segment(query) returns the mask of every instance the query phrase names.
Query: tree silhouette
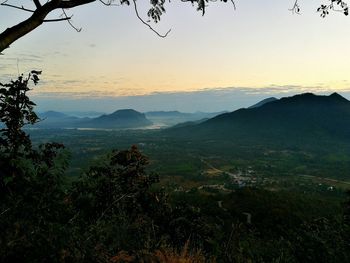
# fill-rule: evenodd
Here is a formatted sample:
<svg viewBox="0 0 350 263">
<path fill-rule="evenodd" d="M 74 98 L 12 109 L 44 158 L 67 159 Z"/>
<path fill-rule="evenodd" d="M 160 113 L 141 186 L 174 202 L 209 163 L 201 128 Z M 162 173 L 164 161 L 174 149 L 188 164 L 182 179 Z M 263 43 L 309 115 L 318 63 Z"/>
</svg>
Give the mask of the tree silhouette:
<svg viewBox="0 0 350 263">
<path fill-rule="evenodd" d="M 6 84 L 0 83 L 0 123 L 5 126 L 0 131 L 0 234 L 0 262 L 35 262 L 39 259 L 43 262 L 109 262 L 111 257 L 123 249 L 135 249 L 144 250 L 146 243 L 149 249 L 153 249 L 160 245 L 161 234 L 166 233 L 170 210 L 167 201 L 167 196 L 163 190 L 151 189 L 159 180 L 158 175 L 145 171 L 149 161 L 134 145 L 130 150 L 119 151 L 115 150 L 97 164 L 93 166 L 70 186 L 64 183 L 68 164 L 68 155 L 61 143 L 45 143 L 37 147 L 33 146 L 29 136 L 23 129 L 25 125 L 36 123 L 39 119 L 34 110 L 35 103 L 26 95 L 31 89 L 29 85 L 31 81 L 36 85 L 39 80 L 40 71 L 32 71 L 26 76 L 22 75 Z M 90 260 L 84 261 L 85 256 Z"/>
<path fill-rule="evenodd" d="M 67 15 L 66 10 L 71 9 L 98 1 L 107 6 L 120 5 L 133 5 L 137 18 L 159 36 L 164 38 L 170 31 L 170 30 L 165 34 L 160 34 L 147 22 L 141 18 L 137 9 L 137 4 L 136 0 L 50 0 L 44 2 L 39 0 L 23 1 L 23 5 L 10 3 L 10 0 L 5 0 L 0 5 L 4 7 L 8 7 L 17 9 L 21 11 L 31 13 L 30 17 L 16 25 L 8 28 L 1 33 L 0 34 L 0 54 L 13 43 L 46 22 L 54 22 L 65 21 L 69 23 L 75 30 L 80 31 L 81 29 L 76 28 L 71 22 L 72 16 Z M 348 16 L 348 6 L 346 2 L 342 0 L 327 0 L 326 4 L 321 4 L 321 6 L 316 10 L 321 13 L 321 17 L 325 17 L 331 11 L 339 11 Z M 165 0 L 150 0 L 149 3 L 150 6 L 147 13 L 147 16 L 156 23 L 160 21 L 161 15 L 165 13 L 166 10 L 165 5 L 167 1 Z M 209 2 L 218 2 L 215 0 L 181 0 L 181 2 L 189 2 L 196 6 L 196 9 L 204 15 Z M 62 14 L 59 18 L 53 19 L 47 19 L 46 17 L 55 10 L 61 10 Z M 300 13 L 300 9 L 299 0 L 295 0 L 293 7 L 289 10 L 296 13 Z M 219 1 L 225 3 L 229 2 L 232 3 L 235 9 L 235 4 L 234 0 L 221 0 Z"/>
<path fill-rule="evenodd" d="M 22 127 L 27 124 L 33 124 L 37 122 L 39 118 L 38 117 L 33 110 L 35 103 L 31 101 L 27 95 L 27 92 L 31 90 L 28 86 L 28 82 L 32 80 L 36 86 L 39 80 L 38 75 L 42 72 L 36 71 L 32 71 L 27 77 L 19 76 L 18 79 L 9 83 L 5 84 L 0 83 L 0 121 L 5 124 L 6 127 L 0 130 L 1 134 L 0 141 L 0 148 L 2 148 L 13 157 L 18 155 L 21 147 L 24 147 L 27 152 L 31 147 L 31 142 L 28 136 L 23 132 Z"/>
</svg>

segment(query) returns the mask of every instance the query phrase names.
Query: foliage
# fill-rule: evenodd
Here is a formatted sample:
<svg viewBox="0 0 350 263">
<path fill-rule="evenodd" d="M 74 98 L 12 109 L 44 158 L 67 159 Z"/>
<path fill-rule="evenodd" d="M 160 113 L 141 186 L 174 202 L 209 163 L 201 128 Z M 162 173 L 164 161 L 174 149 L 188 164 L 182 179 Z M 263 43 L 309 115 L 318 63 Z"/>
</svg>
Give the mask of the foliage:
<svg viewBox="0 0 350 263">
<path fill-rule="evenodd" d="M 0 249 L 1 261 L 10 262 L 25 258 L 30 262 L 38 258 L 44 248 L 51 257 L 59 252 L 59 244 L 64 235 L 64 226 L 63 221 L 67 214 L 63 203 L 64 191 L 62 185 L 62 178 L 67 165 L 67 154 L 64 150 L 64 146 L 56 143 L 41 144 L 38 149 L 33 149 L 29 136 L 22 129 L 24 125 L 34 123 L 39 119 L 33 110 L 34 103 L 27 97 L 28 87 L 30 79 L 37 85 L 39 72 L 33 71 L 25 79 L 22 74 L 16 81 L 12 81 L 8 84 L 1 84 L 0 94 L 1 98 L 0 112 L 1 120 L 6 126 L 1 131 L 0 158 L 0 205 L 1 209 L 0 226 L 2 234 L 0 238 Z"/>
<path fill-rule="evenodd" d="M 343 14 L 347 16 L 349 14 L 349 10 L 348 6 L 346 2 L 342 0 L 329 0 L 330 3 L 328 5 L 324 4 L 321 5 L 317 10 L 317 12 L 321 13 L 321 17 L 324 17 L 329 14 L 330 11 L 339 11 L 343 13 Z"/>
<path fill-rule="evenodd" d="M 22 130 L 23 126 L 27 124 L 33 124 L 38 121 L 38 117 L 33 110 L 35 103 L 28 98 L 26 94 L 30 90 L 28 87 L 28 83 L 31 79 L 36 86 L 39 80 L 38 76 L 42 72 L 32 71 L 26 78 L 22 75 L 18 77 L 18 79 L 7 84 L 0 83 L 0 108 L 0 121 L 5 124 L 6 128 L 1 129 L 0 146 L 6 152 L 12 156 L 16 156 L 21 151 L 20 146 L 24 147 L 25 152 L 31 149 L 31 142 L 28 136 Z"/>
<path fill-rule="evenodd" d="M 27 78 L 19 77 L 17 81 L 2 85 L 2 103 L 0 111 L 5 128 L 1 131 L 2 141 L 0 155 L 0 184 L 1 188 L 0 201 L 0 229 L 2 234 L 0 238 L 0 262 L 36 262 L 40 258 L 43 262 L 82 261 L 106 262 L 120 250 L 137 251 L 145 248 L 154 249 L 161 244 L 160 234 L 164 231 L 164 221 L 169 211 L 166 202 L 167 198 L 163 191 L 151 190 L 151 186 L 158 181 L 158 176 L 145 170 L 148 160 L 135 146 L 125 151 L 114 151 L 103 161 L 92 167 L 71 187 L 67 188 L 63 181 L 68 164 L 68 155 L 61 143 L 48 143 L 40 145 L 35 149 L 32 145 L 29 136 L 22 129 L 25 124 L 39 120 L 33 110 L 34 103 L 27 98 L 28 84 L 31 78 L 36 85 L 38 80 L 36 72 L 32 72 Z M 65 233 L 72 233 L 68 237 Z"/>
<path fill-rule="evenodd" d="M 106 156 L 98 160 L 70 185 L 65 184 L 69 156 L 61 143 L 48 143 L 33 147 L 29 136 L 22 129 L 26 123 L 37 121 L 33 106 L 26 94 L 31 76 L 24 78 L 20 76 L 18 80 L 4 85 L 1 91 L 1 117 L 6 127 L 1 132 L 0 172 L 0 262 L 192 262 L 349 262 L 349 200 L 341 207 L 341 198 L 337 195 L 328 198 L 323 193 L 312 193 L 293 191 L 271 191 L 248 187 L 227 192 L 201 190 L 195 187 L 188 191 L 167 191 L 159 186 L 159 176 L 148 171 L 149 160 L 135 145 L 127 150 L 113 150 Z M 180 166 L 179 171 L 186 174 L 201 167 L 204 162 L 199 162 L 194 166 Z M 173 163 L 179 160 L 162 150 L 161 155 Z M 189 161 L 182 146 L 180 154 Z M 219 180 L 229 180 L 229 176 L 221 176 Z M 251 215 L 251 221 L 247 220 L 247 215 Z"/>
<path fill-rule="evenodd" d="M 145 244 L 148 249 L 153 249 L 161 244 L 160 232 L 164 231 L 164 222 L 168 216 L 169 211 L 166 195 L 161 191 L 152 190 L 151 186 L 158 181 L 158 176 L 152 173 L 148 174 L 145 170 L 148 160 L 145 156 L 140 153 L 136 146 L 132 146 L 130 150 L 118 151 L 113 151 L 105 160 L 100 162 L 98 165 L 92 166 L 80 180 L 74 184 L 70 198 L 73 205 L 73 209 L 77 216 L 75 220 L 84 230 L 82 243 L 85 239 L 86 248 L 95 247 L 97 243 L 101 248 L 103 247 L 109 255 L 117 254 L 120 250 L 132 251 L 136 251 L 144 249 Z"/>
</svg>

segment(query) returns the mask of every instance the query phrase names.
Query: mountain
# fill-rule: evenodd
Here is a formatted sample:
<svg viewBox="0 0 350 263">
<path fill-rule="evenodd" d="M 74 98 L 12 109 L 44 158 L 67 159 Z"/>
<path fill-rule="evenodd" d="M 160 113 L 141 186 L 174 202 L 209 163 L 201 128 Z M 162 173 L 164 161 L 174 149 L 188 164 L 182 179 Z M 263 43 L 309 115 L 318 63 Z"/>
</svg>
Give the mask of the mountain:
<svg viewBox="0 0 350 263">
<path fill-rule="evenodd" d="M 69 127 L 73 127 L 77 122 L 81 121 L 81 119 L 76 117 L 70 116 L 60 112 L 52 111 L 46 111 L 48 112 L 39 113 L 38 115 L 40 119 L 41 120 L 37 123 L 35 125 L 36 128 L 54 128 Z"/>
<path fill-rule="evenodd" d="M 106 128 L 110 129 L 117 128 L 139 128 L 148 126 L 153 123 L 147 119 L 144 114 L 131 109 L 125 109 L 123 110 L 118 110 L 110 114 L 104 114 L 98 117 L 92 118 L 85 117 L 81 118 L 70 116 L 60 112 L 50 111 L 45 112 L 39 114 L 41 121 L 36 123 L 34 127 L 39 128 Z"/>
<path fill-rule="evenodd" d="M 202 123 L 208 120 L 208 118 L 203 118 L 205 119 L 195 120 L 197 121 L 192 121 L 182 122 L 175 125 L 170 128 L 178 128 L 191 126 Z"/>
<path fill-rule="evenodd" d="M 195 122 L 200 120 L 207 119 L 214 117 L 220 114 L 225 113 L 223 112 L 212 112 L 214 113 L 201 112 L 187 113 L 176 111 L 153 111 L 149 112 L 144 113 L 148 119 L 155 123 L 167 125 L 165 126 L 171 126 L 183 123 L 191 122 Z"/>
<path fill-rule="evenodd" d="M 47 119 L 56 118 L 65 118 L 69 117 L 69 116 L 63 113 L 54 111 L 45 111 L 47 112 L 40 113 L 38 114 L 41 119 L 44 119 L 49 118 Z"/>
<path fill-rule="evenodd" d="M 121 109 L 123 110 L 118 110 L 110 114 L 105 114 L 95 117 L 90 117 L 89 115 L 97 114 L 97 112 L 74 112 L 82 115 L 79 117 L 72 116 L 62 112 L 50 111 L 44 112 L 39 114 L 41 121 L 34 126 L 37 128 L 105 128 L 109 129 L 118 128 L 139 128 L 148 127 L 154 123 L 156 127 L 167 127 L 182 123 L 186 123 L 185 125 L 192 123 L 199 123 L 222 113 L 224 112 L 212 113 L 199 112 L 191 113 L 185 113 L 177 111 L 159 111 L 147 112 L 144 114 L 131 109 Z"/>
<path fill-rule="evenodd" d="M 202 123 L 190 126 L 168 129 L 166 132 L 171 135 L 201 139 L 215 139 L 245 141 L 254 142 L 258 144 L 265 141 L 281 142 L 291 144 L 301 144 L 313 142 L 313 143 L 334 140 L 348 142 L 350 138 L 350 102 L 340 95 L 336 93 L 326 96 L 318 96 L 311 93 L 306 93 L 269 102 L 259 107 L 237 110 L 233 112 L 219 115 Z"/>
<path fill-rule="evenodd" d="M 121 109 L 123 110 L 118 110 L 110 114 L 105 114 L 99 117 L 91 119 L 87 121 L 79 123 L 79 127 L 98 128 L 138 128 L 147 126 L 152 125 L 152 122 L 146 118 L 145 114 L 136 111 L 132 109 Z"/>
<path fill-rule="evenodd" d="M 278 100 L 278 99 L 274 97 L 271 97 L 267 98 L 249 107 L 250 108 L 255 108 L 260 107 L 266 104 L 267 103 L 272 102 Z"/>
<path fill-rule="evenodd" d="M 65 111 L 64 114 L 66 114 L 70 116 L 73 116 L 81 118 L 88 117 L 89 117 L 91 118 L 100 116 L 107 113 L 104 112 L 90 111 Z"/>
</svg>

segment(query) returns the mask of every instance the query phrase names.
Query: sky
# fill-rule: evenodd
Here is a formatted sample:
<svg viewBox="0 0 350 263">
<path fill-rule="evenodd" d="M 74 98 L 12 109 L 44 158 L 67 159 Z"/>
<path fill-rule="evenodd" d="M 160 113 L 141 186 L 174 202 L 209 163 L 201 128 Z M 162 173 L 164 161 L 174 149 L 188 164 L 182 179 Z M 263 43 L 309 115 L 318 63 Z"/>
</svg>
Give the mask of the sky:
<svg viewBox="0 0 350 263">
<path fill-rule="evenodd" d="M 159 38 L 137 19 L 132 6 L 105 7 L 99 2 L 69 10 L 67 14 L 73 14 L 73 24 L 83 30 L 78 34 L 66 22 L 46 23 L 14 43 L 0 58 L 0 81 L 5 82 L 21 73 L 36 69 L 43 70 L 41 83 L 30 93 L 41 111 L 48 110 L 92 110 L 108 112 L 122 108 L 134 108 L 141 111 L 158 110 L 203 111 L 217 111 L 235 109 L 249 105 L 265 97 L 290 95 L 302 92 L 313 92 L 319 94 L 326 94 L 336 91 L 348 98 L 350 87 L 350 18 L 335 12 L 323 20 L 316 11 L 317 7 L 327 0 L 301 1 L 301 15 L 293 14 L 288 10 L 293 4 L 293 0 L 241 0 L 236 2 L 237 11 L 231 5 L 218 2 L 208 4 L 206 15 L 202 16 L 191 4 L 174 1 L 166 4 L 167 12 L 154 27 L 160 33 L 172 30 L 166 38 Z M 6 7 L 0 7 L 0 32 L 28 17 L 29 13 Z M 147 20 L 147 1 L 138 1 L 139 14 Z M 13 4 L 24 4 L 30 1 L 12 0 Z M 58 12 L 50 15 L 50 19 L 60 17 Z"/>
</svg>

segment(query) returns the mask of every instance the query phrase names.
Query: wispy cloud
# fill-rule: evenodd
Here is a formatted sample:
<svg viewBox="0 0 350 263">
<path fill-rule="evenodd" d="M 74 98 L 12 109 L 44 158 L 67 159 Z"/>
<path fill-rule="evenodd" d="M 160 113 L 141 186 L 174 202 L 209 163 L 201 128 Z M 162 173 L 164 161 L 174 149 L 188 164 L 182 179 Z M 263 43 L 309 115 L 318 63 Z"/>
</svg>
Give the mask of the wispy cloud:
<svg viewBox="0 0 350 263">
<path fill-rule="evenodd" d="M 42 81 L 40 87 L 35 92 L 36 96 L 46 97 L 53 96 L 57 98 L 59 96 L 65 97 L 83 98 L 92 96 L 118 98 L 119 97 L 131 97 L 164 96 L 176 96 L 209 95 L 218 97 L 231 95 L 260 96 L 270 96 L 268 95 L 282 96 L 292 94 L 308 92 L 319 93 L 324 93 L 336 91 L 343 92 L 350 92 L 350 86 L 339 91 L 339 90 L 334 89 L 323 86 L 310 86 L 288 85 L 278 85 L 274 84 L 264 87 L 228 87 L 206 88 L 198 90 L 186 91 L 153 92 L 146 94 L 143 90 L 135 88 L 133 91 L 128 88 L 119 87 L 116 89 L 90 89 L 95 86 L 97 82 L 87 80 L 83 81 L 73 80 L 61 80 L 58 74 L 58 79 L 50 81 Z M 112 83 L 118 84 L 119 80 L 113 81 L 115 82 L 106 81 L 102 83 L 108 86 Z M 78 86 L 80 90 L 75 90 Z M 83 92 L 82 88 L 87 88 Z"/>
<path fill-rule="evenodd" d="M 205 88 L 197 90 L 176 92 L 178 91 L 164 92 L 153 92 L 148 95 L 171 94 L 212 94 L 223 95 L 235 93 L 240 93 L 248 95 L 258 95 L 281 94 L 279 95 L 297 93 L 312 92 L 316 93 L 325 92 L 330 92 L 338 90 L 336 89 L 330 88 L 326 86 L 322 85 L 309 86 L 293 85 L 284 85 L 270 84 L 272 85 L 261 87 L 227 87 Z M 350 84 L 348 88 L 344 88 L 337 91 L 344 92 L 350 92 Z"/>
<path fill-rule="evenodd" d="M 273 96 L 279 98 L 293 95 L 304 92 L 312 92 L 318 94 L 329 94 L 335 91 L 321 86 L 308 87 L 295 85 L 271 85 L 266 87 L 234 87 L 206 89 L 184 92 L 156 92 L 149 94 L 130 96 L 121 96 L 112 91 L 93 90 L 76 92 L 67 90 L 65 91 L 51 91 L 33 92 L 34 100 L 39 102 L 38 105 L 44 110 L 92 110 L 106 112 L 111 112 L 118 109 L 127 108 L 133 108 L 140 111 L 161 110 L 178 110 L 187 112 L 202 111 L 207 111 L 211 112 L 225 110 L 231 111 L 252 105 L 261 100 Z M 339 92 L 347 98 L 350 98 L 350 88 Z"/>
<path fill-rule="evenodd" d="M 43 58 L 41 56 L 35 55 L 19 54 L 15 56 L 7 56 L 1 59 L 1 62 L 10 63 L 27 63 L 38 62 L 42 62 L 43 60 Z"/>
<path fill-rule="evenodd" d="M 81 99 L 94 98 L 96 99 L 101 98 L 109 98 L 113 97 L 114 94 L 110 92 L 94 90 L 90 91 L 82 92 L 62 91 L 52 91 L 48 92 L 46 91 L 42 92 L 42 91 L 38 92 L 37 90 L 32 92 L 32 95 L 37 98 L 45 98 L 49 99 L 53 98 L 58 99 L 72 99 L 77 100 Z"/>
</svg>

